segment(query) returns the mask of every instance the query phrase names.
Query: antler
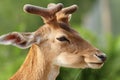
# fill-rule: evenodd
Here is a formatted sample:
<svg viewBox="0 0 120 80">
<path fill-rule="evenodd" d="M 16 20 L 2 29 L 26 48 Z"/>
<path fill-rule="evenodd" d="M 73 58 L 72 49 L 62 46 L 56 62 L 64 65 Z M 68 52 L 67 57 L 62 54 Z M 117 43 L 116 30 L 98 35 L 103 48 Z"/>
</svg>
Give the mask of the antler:
<svg viewBox="0 0 120 80">
<path fill-rule="evenodd" d="M 57 18 L 55 18 L 55 13 L 56 13 L 62 9 L 63 5 L 62 3 L 59 3 L 54 6 L 47 8 L 45 8 L 41 7 L 28 4 L 24 5 L 24 8 L 23 8 L 25 12 L 31 13 L 32 14 L 36 14 L 42 16 L 43 19 L 45 23 L 47 23 Z"/>
<path fill-rule="evenodd" d="M 56 13 L 57 19 L 57 20 L 61 22 L 68 23 L 70 19 L 72 13 L 74 13 L 77 9 L 78 8 L 77 5 L 74 5 L 64 8 L 58 12 Z M 58 4 L 51 3 L 49 5 L 48 3 L 48 8 L 52 7 L 57 5 Z"/>
</svg>

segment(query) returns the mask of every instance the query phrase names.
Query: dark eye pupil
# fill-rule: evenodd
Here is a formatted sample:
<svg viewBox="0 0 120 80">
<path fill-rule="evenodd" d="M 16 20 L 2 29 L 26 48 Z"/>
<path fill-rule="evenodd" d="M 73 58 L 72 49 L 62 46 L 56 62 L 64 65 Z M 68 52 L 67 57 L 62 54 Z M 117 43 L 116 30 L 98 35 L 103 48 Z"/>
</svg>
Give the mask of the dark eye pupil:
<svg viewBox="0 0 120 80">
<path fill-rule="evenodd" d="M 70 42 L 66 37 L 62 36 L 63 37 L 57 38 L 57 40 L 62 41 L 66 41 Z"/>
<path fill-rule="evenodd" d="M 65 37 L 56 38 L 60 41 L 66 41 L 67 39 Z"/>
</svg>

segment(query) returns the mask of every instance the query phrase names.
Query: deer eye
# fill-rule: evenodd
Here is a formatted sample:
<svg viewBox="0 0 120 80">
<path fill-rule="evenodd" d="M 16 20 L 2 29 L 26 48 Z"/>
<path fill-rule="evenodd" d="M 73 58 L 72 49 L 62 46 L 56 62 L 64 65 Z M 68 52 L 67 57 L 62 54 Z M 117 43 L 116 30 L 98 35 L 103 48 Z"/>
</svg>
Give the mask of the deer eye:
<svg viewBox="0 0 120 80">
<path fill-rule="evenodd" d="M 62 42 L 62 41 L 66 41 L 70 43 L 70 41 L 64 36 L 63 36 L 59 38 L 55 38 L 58 40 Z"/>
</svg>

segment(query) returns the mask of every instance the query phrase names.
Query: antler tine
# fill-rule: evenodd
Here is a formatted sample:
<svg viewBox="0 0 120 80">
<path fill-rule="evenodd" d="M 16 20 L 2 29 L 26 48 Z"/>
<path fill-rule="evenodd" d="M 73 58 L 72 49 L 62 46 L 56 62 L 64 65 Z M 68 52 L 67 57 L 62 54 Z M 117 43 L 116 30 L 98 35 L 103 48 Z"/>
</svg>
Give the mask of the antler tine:
<svg viewBox="0 0 120 80">
<path fill-rule="evenodd" d="M 78 6 L 77 5 L 73 5 L 69 7 L 67 7 L 62 9 L 62 12 L 65 14 L 71 14 L 75 12 L 77 10 Z"/>
<path fill-rule="evenodd" d="M 68 23 L 71 17 L 71 14 L 75 12 L 77 9 L 78 8 L 77 5 L 74 5 L 64 8 L 63 9 L 56 13 L 57 19 L 57 20 L 61 22 Z M 48 3 L 48 8 L 55 6 L 57 4 L 51 3 L 49 5 Z"/>
<path fill-rule="evenodd" d="M 49 19 L 48 18 L 54 17 L 56 12 L 60 11 L 62 9 L 63 5 L 62 3 L 60 3 L 56 4 L 56 5 L 49 8 L 45 8 L 41 7 L 28 4 L 24 5 L 23 10 L 28 13 L 35 14 L 42 16 L 44 20 L 47 19 L 48 22 Z M 46 22 L 47 21 L 45 21 L 45 22 Z"/>
<path fill-rule="evenodd" d="M 62 9 L 60 12 L 66 14 L 71 14 L 75 12 L 77 10 L 78 6 L 77 5 L 73 5 Z M 49 5 L 48 3 L 48 8 L 55 6 L 57 4 L 51 3 Z"/>
</svg>

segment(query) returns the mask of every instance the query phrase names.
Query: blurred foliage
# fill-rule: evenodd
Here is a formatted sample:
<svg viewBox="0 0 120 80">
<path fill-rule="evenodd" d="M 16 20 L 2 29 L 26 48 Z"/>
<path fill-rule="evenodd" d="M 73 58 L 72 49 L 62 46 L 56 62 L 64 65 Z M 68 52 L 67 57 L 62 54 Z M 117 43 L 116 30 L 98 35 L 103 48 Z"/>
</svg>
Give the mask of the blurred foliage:
<svg viewBox="0 0 120 80">
<path fill-rule="evenodd" d="M 0 0 L 0 35 L 2 35 L 2 34 L 14 31 L 22 32 L 29 31 L 35 31 L 38 27 L 38 26 L 43 24 L 43 23 L 40 17 L 38 16 L 33 15 L 25 13 L 24 13 L 22 9 L 23 5 L 27 3 L 35 5 L 39 5 L 45 7 L 46 7 L 47 4 L 53 2 L 57 3 L 60 2 L 67 6 L 74 4 L 77 4 L 79 7 L 78 11 L 75 13 L 74 13 L 71 21 L 72 27 L 78 31 L 82 37 L 89 41 L 94 45 L 96 46 L 108 55 L 108 59 L 105 64 L 102 68 L 97 70 L 89 69 L 85 69 L 83 70 L 79 69 L 75 69 L 61 68 L 60 74 L 57 79 L 58 80 L 120 80 L 120 63 L 119 65 L 120 57 L 120 53 L 119 55 L 120 49 L 120 36 L 116 37 L 105 35 L 107 41 L 106 42 L 108 45 L 104 48 L 98 45 L 99 43 L 98 36 L 97 36 L 88 30 L 81 26 L 81 20 L 84 15 L 90 8 L 95 1 L 96 0 L 44 0 L 46 1 L 42 0 Z M 28 50 L 22 50 L 12 46 L 8 46 L 0 45 L 0 80 L 6 80 L 12 76 L 19 68 L 20 66 L 23 62 L 27 54 Z M 101 44 L 102 46 L 102 43 Z"/>
</svg>

